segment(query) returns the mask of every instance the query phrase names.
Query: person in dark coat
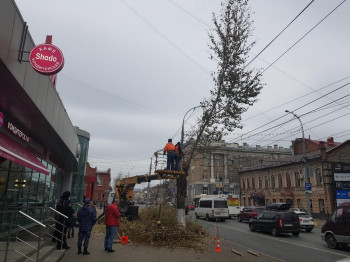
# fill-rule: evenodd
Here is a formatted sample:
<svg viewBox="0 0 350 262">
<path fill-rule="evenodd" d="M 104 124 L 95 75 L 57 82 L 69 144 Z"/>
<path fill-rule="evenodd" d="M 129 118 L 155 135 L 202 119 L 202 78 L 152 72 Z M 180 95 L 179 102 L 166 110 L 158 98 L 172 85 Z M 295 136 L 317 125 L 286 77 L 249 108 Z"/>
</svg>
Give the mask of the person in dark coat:
<svg viewBox="0 0 350 262">
<path fill-rule="evenodd" d="M 78 250 L 78 254 L 79 254 L 83 253 L 81 249 L 83 240 L 84 240 L 84 248 L 83 255 L 87 255 L 90 254 L 87 249 L 88 249 L 89 240 L 93 226 L 96 222 L 96 214 L 95 210 L 91 207 L 89 198 L 84 199 L 84 205 L 78 212 L 77 217 L 77 221 L 78 221 L 80 225 L 78 237 L 78 244 L 77 242 Z"/>
<path fill-rule="evenodd" d="M 62 194 L 60 202 L 56 205 L 56 210 L 64 215 L 68 217 L 69 218 L 64 218 L 64 217 L 60 215 L 57 220 L 56 225 L 56 230 L 55 235 L 57 238 L 57 249 L 67 249 L 71 248 L 67 245 L 66 239 L 67 231 L 67 227 L 69 227 L 72 220 L 72 218 L 74 214 L 74 210 L 71 203 L 69 199 L 70 195 L 70 191 L 67 191 Z M 62 232 L 63 234 L 63 242 L 62 239 Z"/>
</svg>

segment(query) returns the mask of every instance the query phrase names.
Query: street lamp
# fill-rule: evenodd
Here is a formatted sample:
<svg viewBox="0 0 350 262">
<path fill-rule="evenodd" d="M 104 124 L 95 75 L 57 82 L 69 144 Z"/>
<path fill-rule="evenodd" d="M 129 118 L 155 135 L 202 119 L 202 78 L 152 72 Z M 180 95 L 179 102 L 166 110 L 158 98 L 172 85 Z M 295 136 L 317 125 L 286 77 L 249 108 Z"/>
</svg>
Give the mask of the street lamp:
<svg viewBox="0 0 350 262">
<path fill-rule="evenodd" d="M 184 137 L 184 128 L 185 118 L 187 114 L 191 111 L 203 106 L 200 105 L 198 106 L 196 106 L 189 109 L 185 114 L 183 118 L 182 126 L 181 137 L 181 147 L 183 147 Z"/>
<path fill-rule="evenodd" d="M 293 112 L 289 111 L 290 110 L 285 110 L 286 113 L 289 113 L 299 120 L 301 126 L 302 134 L 302 145 L 303 157 L 303 161 L 302 159 L 304 169 L 305 183 L 308 182 L 309 184 L 309 176 L 306 163 L 306 146 L 305 141 L 304 130 L 302 122 L 299 116 Z M 306 204 L 307 212 L 310 216 L 311 215 L 310 198 L 310 192 L 305 191 Z"/>
</svg>

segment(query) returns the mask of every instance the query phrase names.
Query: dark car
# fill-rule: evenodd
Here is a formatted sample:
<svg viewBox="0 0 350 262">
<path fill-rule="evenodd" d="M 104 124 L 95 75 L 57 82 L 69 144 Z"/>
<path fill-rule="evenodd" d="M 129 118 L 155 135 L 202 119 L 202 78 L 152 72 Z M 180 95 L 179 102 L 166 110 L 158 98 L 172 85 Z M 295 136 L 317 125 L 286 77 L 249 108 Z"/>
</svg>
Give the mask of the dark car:
<svg viewBox="0 0 350 262">
<path fill-rule="evenodd" d="M 252 232 L 257 231 L 270 232 L 273 236 L 277 236 L 283 233 L 291 233 L 295 236 L 298 236 L 301 230 L 299 217 L 294 211 L 285 210 L 284 211 L 285 207 L 281 207 L 282 210 L 278 209 L 275 205 L 274 208 L 268 207 L 267 206 L 267 210 L 261 213 L 255 218 L 250 219 L 249 223 L 249 227 Z"/>
<path fill-rule="evenodd" d="M 238 221 L 241 222 L 245 220 L 248 221 L 252 218 L 256 218 L 261 212 L 265 210 L 265 207 L 257 207 L 251 206 L 253 207 L 244 207 L 240 212 L 238 215 Z"/>
</svg>

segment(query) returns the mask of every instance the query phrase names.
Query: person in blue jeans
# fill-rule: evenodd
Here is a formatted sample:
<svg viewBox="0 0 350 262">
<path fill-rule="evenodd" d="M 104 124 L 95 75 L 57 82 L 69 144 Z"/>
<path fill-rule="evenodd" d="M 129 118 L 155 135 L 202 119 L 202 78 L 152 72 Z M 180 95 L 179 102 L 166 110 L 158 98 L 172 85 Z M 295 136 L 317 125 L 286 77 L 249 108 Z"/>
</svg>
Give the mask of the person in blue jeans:
<svg viewBox="0 0 350 262">
<path fill-rule="evenodd" d="M 84 205 L 79 211 L 77 215 L 77 219 L 80 225 L 77 244 L 78 248 L 78 254 L 82 254 L 82 250 L 81 250 L 83 239 L 84 241 L 84 250 L 83 255 L 88 255 L 90 254 L 87 249 L 88 249 L 89 240 L 91 235 L 91 232 L 93 227 L 96 222 L 96 213 L 94 209 L 90 206 L 90 200 L 91 199 L 87 198 L 84 201 Z"/>
<path fill-rule="evenodd" d="M 114 199 L 113 203 L 109 205 L 108 206 L 106 211 L 105 220 L 106 230 L 106 234 L 104 244 L 105 250 L 109 252 L 115 252 L 112 247 L 113 241 L 115 237 L 119 223 L 120 214 L 118 206 L 119 202 L 117 199 Z"/>
</svg>

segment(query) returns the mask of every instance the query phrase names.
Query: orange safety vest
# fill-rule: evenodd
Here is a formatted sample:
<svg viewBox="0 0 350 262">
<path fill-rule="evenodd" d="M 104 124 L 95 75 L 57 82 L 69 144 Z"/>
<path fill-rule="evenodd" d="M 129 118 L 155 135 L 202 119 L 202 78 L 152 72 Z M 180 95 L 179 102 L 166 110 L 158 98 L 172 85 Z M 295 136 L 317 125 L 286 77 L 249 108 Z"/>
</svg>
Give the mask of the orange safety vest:
<svg viewBox="0 0 350 262">
<path fill-rule="evenodd" d="M 164 148 L 164 151 L 168 152 L 169 151 L 175 151 L 175 147 L 173 143 L 171 142 L 169 142 L 169 144 L 168 142 Z"/>
</svg>

